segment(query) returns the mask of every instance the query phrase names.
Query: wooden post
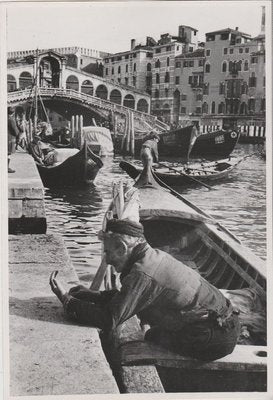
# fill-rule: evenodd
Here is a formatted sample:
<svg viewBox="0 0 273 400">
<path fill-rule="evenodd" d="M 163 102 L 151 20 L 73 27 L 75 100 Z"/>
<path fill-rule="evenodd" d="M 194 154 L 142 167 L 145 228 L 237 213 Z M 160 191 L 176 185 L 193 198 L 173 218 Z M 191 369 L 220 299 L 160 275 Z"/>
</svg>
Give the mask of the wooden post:
<svg viewBox="0 0 273 400">
<path fill-rule="evenodd" d="M 134 156 L 135 152 L 135 140 L 134 123 L 134 114 L 132 110 L 131 115 L 131 155 Z"/>
<path fill-rule="evenodd" d="M 129 110 L 128 112 L 128 125 L 126 141 L 126 152 L 128 153 L 130 150 L 130 144 L 131 128 L 131 118 L 130 118 L 131 116 Z"/>
<path fill-rule="evenodd" d="M 125 117 L 125 119 L 124 132 L 121 145 L 121 152 L 124 152 L 125 150 L 125 141 L 127 136 L 128 126 L 128 115 L 126 112 Z"/>
<path fill-rule="evenodd" d="M 74 139 L 75 133 L 75 118 L 73 115 L 71 118 L 71 135 L 72 139 Z"/>
<path fill-rule="evenodd" d="M 32 121 L 33 120 L 29 119 L 29 137 L 30 143 L 33 139 L 32 124 Z"/>
<path fill-rule="evenodd" d="M 75 139 L 76 147 L 79 148 L 79 145 L 78 147 L 79 143 L 79 117 L 77 114 L 75 117 Z"/>
<path fill-rule="evenodd" d="M 82 139 L 83 122 L 83 115 L 80 115 L 79 120 L 79 134 L 78 138 L 79 144 L 79 149 L 81 149 Z"/>
</svg>

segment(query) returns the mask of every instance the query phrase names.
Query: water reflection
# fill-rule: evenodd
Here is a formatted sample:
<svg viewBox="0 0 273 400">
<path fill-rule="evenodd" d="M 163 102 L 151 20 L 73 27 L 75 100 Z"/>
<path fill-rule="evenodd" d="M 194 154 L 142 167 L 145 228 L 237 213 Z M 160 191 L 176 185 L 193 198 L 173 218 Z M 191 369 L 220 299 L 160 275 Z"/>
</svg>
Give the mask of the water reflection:
<svg viewBox="0 0 273 400">
<path fill-rule="evenodd" d="M 204 187 L 193 184 L 187 187 L 176 187 L 175 189 L 192 202 L 215 218 L 238 237 L 243 243 L 259 256 L 265 258 L 266 252 L 266 193 L 265 162 L 256 154 L 251 154 L 258 150 L 258 146 L 248 145 L 239 145 L 235 150 L 233 155 L 241 156 L 250 155 L 235 169 L 231 173 L 229 177 L 222 181 L 213 183 L 214 190 L 209 190 Z M 121 179 L 133 182 L 119 167 L 120 157 L 114 159 L 109 157 L 104 160 L 104 166 L 99 172 L 94 186 L 84 189 L 46 190 L 46 208 L 48 223 L 48 233 L 62 234 L 74 265 L 82 283 L 87 284 L 93 277 L 100 262 L 101 250 L 101 244 L 97 238 L 97 233 L 101 227 L 103 216 L 111 200 L 112 194 L 112 182 Z"/>
</svg>

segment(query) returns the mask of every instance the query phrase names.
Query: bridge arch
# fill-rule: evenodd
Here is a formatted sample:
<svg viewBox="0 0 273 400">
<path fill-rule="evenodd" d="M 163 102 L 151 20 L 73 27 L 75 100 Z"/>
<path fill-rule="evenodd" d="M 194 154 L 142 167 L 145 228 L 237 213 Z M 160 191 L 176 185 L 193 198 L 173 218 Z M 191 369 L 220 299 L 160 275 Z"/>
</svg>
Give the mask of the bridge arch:
<svg viewBox="0 0 273 400">
<path fill-rule="evenodd" d="M 81 85 L 81 92 L 89 95 L 93 95 L 94 91 L 94 88 L 93 83 L 89 80 L 84 80 Z"/>
<path fill-rule="evenodd" d="M 21 73 L 19 77 L 19 87 L 20 89 L 24 89 L 31 86 L 32 84 L 32 76 L 29 72 L 25 71 Z"/>
<path fill-rule="evenodd" d="M 101 84 L 97 87 L 96 92 L 96 96 L 102 99 L 103 99 L 107 100 L 108 96 L 108 91 L 106 86 L 102 84 Z"/>
<path fill-rule="evenodd" d="M 74 75 L 69 75 L 66 81 L 66 89 L 72 89 L 76 91 L 79 91 L 79 82 L 78 78 Z"/>
<path fill-rule="evenodd" d="M 7 77 L 7 91 L 10 92 L 15 91 L 17 87 L 17 85 L 16 80 L 14 76 L 10 74 L 8 74 Z"/>
<path fill-rule="evenodd" d="M 115 89 L 111 91 L 109 100 L 114 103 L 121 105 L 122 101 L 122 99 L 121 92 L 119 90 Z"/>
<path fill-rule="evenodd" d="M 143 112 L 148 113 L 148 102 L 144 99 L 140 99 L 137 104 L 137 110 Z"/>
<path fill-rule="evenodd" d="M 131 94 L 127 94 L 124 98 L 123 105 L 129 108 L 134 109 L 135 109 L 135 99 Z"/>
</svg>

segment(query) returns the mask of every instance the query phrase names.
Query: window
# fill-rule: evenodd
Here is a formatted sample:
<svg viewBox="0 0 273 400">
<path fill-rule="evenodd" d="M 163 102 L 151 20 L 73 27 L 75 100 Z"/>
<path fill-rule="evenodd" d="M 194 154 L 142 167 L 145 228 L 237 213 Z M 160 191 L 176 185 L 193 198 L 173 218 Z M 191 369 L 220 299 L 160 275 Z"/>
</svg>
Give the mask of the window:
<svg viewBox="0 0 273 400">
<path fill-rule="evenodd" d="M 224 95 L 225 93 L 225 83 L 224 82 L 220 82 L 219 89 L 219 94 L 220 94 Z"/>
<path fill-rule="evenodd" d="M 189 52 L 193 52 L 193 47 L 190 46 L 189 48 Z"/>
<path fill-rule="evenodd" d="M 242 60 L 238 60 L 240 61 L 237 61 L 236 65 L 236 69 L 237 71 L 241 71 L 242 69 Z"/>
<path fill-rule="evenodd" d="M 243 82 L 242 86 L 241 87 L 241 94 L 247 94 L 248 92 L 248 86 L 246 82 Z"/>
<path fill-rule="evenodd" d="M 125 85 L 128 85 L 128 77 L 125 77 Z"/>
<path fill-rule="evenodd" d="M 105 75 L 108 75 L 108 68 L 106 68 L 105 71 Z"/>
<path fill-rule="evenodd" d="M 157 48 L 155 52 L 156 53 L 161 53 L 161 48 Z"/>
<path fill-rule="evenodd" d="M 247 46 L 245 49 L 245 53 L 249 53 L 249 48 Z"/>
<path fill-rule="evenodd" d="M 156 83 L 159 84 L 160 82 L 160 76 L 157 72 L 156 77 Z"/>
<path fill-rule="evenodd" d="M 191 84 L 192 84 L 193 80 L 193 76 L 189 76 L 188 83 Z"/>
<path fill-rule="evenodd" d="M 155 98 L 159 98 L 159 91 L 160 90 L 156 89 L 154 95 Z"/>
<path fill-rule="evenodd" d="M 176 60 L 175 66 L 176 68 L 180 68 L 181 66 L 181 62 L 177 61 Z"/>
<path fill-rule="evenodd" d="M 215 35 L 207 35 L 207 41 L 215 41 Z"/>
<path fill-rule="evenodd" d="M 179 84 L 180 82 L 180 78 L 181 77 L 177 76 L 175 78 L 175 84 Z"/>
<path fill-rule="evenodd" d="M 182 94 L 181 97 L 182 102 L 183 101 L 187 100 L 187 95 L 186 94 Z"/>
<path fill-rule="evenodd" d="M 122 56 L 118 56 L 117 59 L 119 61 L 123 60 L 122 59 Z"/>
<path fill-rule="evenodd" d="M 202 112 L 201 107 L 196 107 L 195 112 L 197 114 L 201 114 L 201 110 Z"/>
<path fill-rule="evenodd" d="M 236 41 L 236 43 L 239 43 L 237 44 L 241 43 L 241 38 L 237 38 Z"/>
<path fill-rule="evenodd" d="M 215 114 L 215 102 L 213 101 L 211 105 L 211 114 Z"/>
<path fill-rule="evenodd" d="M 109 59 L 106 58 L 105 61 L 105 63 L 109 63 Z"/>
<path fill-rule="evenodd" d="M 252 98 L 248 100 L 248 106 L 249 112 L 253 112 L 254 114 L 255 110 L 255 99 Z"/>
<path fill-rule="evenodd" d="M 150 72 L 151 70 L 151 63 L 148 63 L 147 66 L 147 72 Z"/>
<path fill-rule="evenodd" d="M 177 52 L 180 48 L 178 45 L 176 48 Z"/>
<path fill-rule="evenodd" d="M 211 51 L 212 50 L 208 49 L 206 51 L 206 56 L 210 57 L 209 56 L 211 55 Z"/>
<path fill-rule="evenodd" d="M 83 64 L 83 60 L 81 58 L 80 60 L 80 64 L 82 65 Z M 47 68 L 45 69 L 48 69 L 48 65 Z"/>
<path fill-rule="evenodd" d="M 166 52 L 172 51 L 171 50 L 171 46 L 167 46 L 166 48 Z"/>
<path fill-rule="evenodd" d="M 266 108 L 266 102 L 265 98 L 262 98 L 261 101 L 261 110 L 260 108 L 261 112 L 264 112 Z"/>
<path fill-rule="evenodd" d="M 183 63 L 183 67 L 188 67 L 188 61 L 184 61 Z"/>
<path fill-rule="evenodd" d="M 122 73 L 121 72 L 121 67 L 119 65 L 118 70 L 118 74 Z"/>
<path fill-rule="evenodd" d="M 205 101 L 202 106 L 202 112 L 206 114 L 208 113 L 208 105 Z"/>
<path fill-rule="evenodd" d="M 263 87 L 267 86 L 266 85 L 266 79 L 264 75 L 263 80 Z"/>
<path fill-rule="evenodd" d="M 129 55 L 127 55 L 129 54 L 125 55 L 125 59 L 129 59 Z"/>
<path fill-rule="evenodd" d="M 181 112 L 182 114 L 186 114 L 186 107 L 181 107 Z"/>
<path fill-rule="evenodd" d="M 168 56 L 167 61 L 167 68 L 170 64 L 170 58 Z"/>
<path fill-rule="evenodd" d="M 223 54 L 227 54 L 228 52 L 228 48 L 224 48 L 223 50 Z"/>
<path fill-rule="evenodd" d="M 225 60 L 222 65 L 222 72 L 226 72 L 227 70 L 227 63 Z"/>
<path fill-rule="evenodd" d="M 255 73 L 252 73 L 250 77 L 249 78 L 249 87 L 256 87 L 257 77 L 256 79 Z"/>
<path fill-rule="evenodd" d="M 128 71 L 128 64 L 126 64 L 126 74 Z"/>
<path fill-rule="evenodd" d="M 115 60 L 114 56 L 113 58 L 112 56 L 111 61 L 114 62 Z"/>
<path fill-rule="evenodd" d="M 244 62 L 244 71 L 248 71 L 249 69 L 249 64 L 247 60 Z"/>
<path fill-rule="evenodd" d="M 229 33 L 222 33 L 220 37 L 221 40 L 228 40 L 229 38 Z"/>
<path fill-rule="evenodd" d="M 136 58 L 137 57 L 137 53 L 133 53 L 133 57 Z"/>
<path fill-rule="evenodd" d="M 254 64 L 258 63 L 258 57 L 254 56 L 252 56 L 251 59 L 251 63 Z"/>
<path fill-rule="evenodd" d="M 166 72 L 165 75 L 165 83 L 169 83 L 170 81 L 170 76 L 169 72 Z"/>
<path fill-rule="evenodd" d="M 165 97 L 168 97 L 169 92 L 168 88 L 165 88 Z"/>
<path fill-rule="evenodd" d="M 112 69 L 112 74 L 114 74 L 114 66 Z"/>
<path fill-rule="evenodd" d="M 136 78 L 137 77 L 133 76 L 133 86 L 136 86 Z"/>
<path fill-rule="evenodd" d="M 233 54 L 234 53 L 234 49 L 232 48 L 229 49 L 229 54 Z"/>
<path fill-rule="evenodd" d="M 121 78 L 118 78 L 118 82 L 120 83 L 121 82 Z"/>
<path fill-rule="evenodd" d="M 206 73 L 210 73 L 210 65 L 208 62 L 205 66 L 205 71 Z"/>
<path fill-rule="evenodd" d="M 203 95 L 208 95 L 209 93 L 209 83 L 205 83 L 203 87 Z"/>
<path fill-rule="evenodd" d="M 239 49 L 239 53 L 243 53 L 243 48 L 240 47 Z"/>
<path fill-rule="evenodd" d="M 158 58 L 157 61 L 155 63 L 155 68 L 160 68 L 160 61 Z"/>
<path fill-rule="evenodd" d="M 189 67 L 194 67 L 194 60 L 190 60 L 192 61 L 189 61 Z"/>
<path fill-rule="evenodd" d="M 202 100 L 202 93 L 197 93 L 196 96 L 196 100 L 198 101 Z"/>
<path fill-rule="evenodd" d="M 198 65 L 199 67 L 204 65 L 204 60 L 199 60 Z"/>
<path fill-rule="evenodd" d="M 136 70 L 136 63 L 134 63 L 133 68 L 134 73 Z"/>
<path fill-rule="evenodd" d="M 229 61 L 229 69 L 228 67 L 229 72 L 233 72 L 234 66 L 234 62 L 233 61 Z"/>
</svg>

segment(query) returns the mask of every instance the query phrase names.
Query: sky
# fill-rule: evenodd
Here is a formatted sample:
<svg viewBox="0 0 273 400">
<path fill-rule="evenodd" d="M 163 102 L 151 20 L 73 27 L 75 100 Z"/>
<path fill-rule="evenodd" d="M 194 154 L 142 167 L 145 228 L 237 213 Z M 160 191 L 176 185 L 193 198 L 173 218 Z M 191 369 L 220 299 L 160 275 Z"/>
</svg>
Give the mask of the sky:
<svg viewBox="0 0 273 400">
<path fill-rule="evenodd" d="M 230 1 L 141 1 L 101 2 L 37 3 L 8 3 L 7 8 L 7 51 L 73 46 L 81 46 L 111 53 L 129 50 L 132 37 L 140 41 L 149 35 L 159 40 L 160 34 L 165 33 L 177 34 L 179 25 L 188 25 L 198 29 L 198 37 L 201 42 L 205 39 L 205 33 L 219 29 L 239 27 L 240 30 L 253 36 L 259 34 L 261 23 L 261 6 L 270 3 L 261 1 L 242 1 L 238 0 L 234 2 Z"/>
</svg>

